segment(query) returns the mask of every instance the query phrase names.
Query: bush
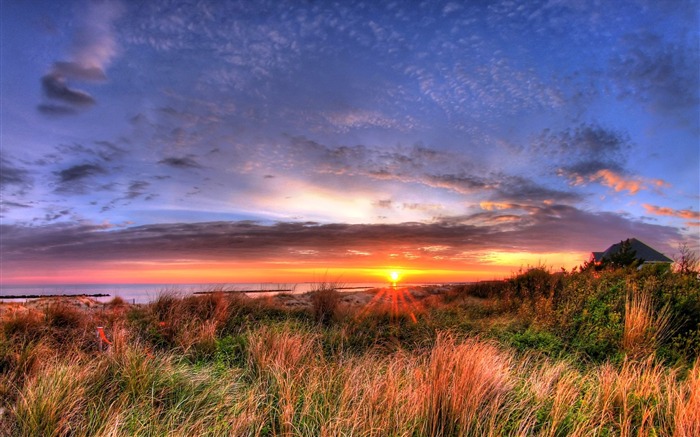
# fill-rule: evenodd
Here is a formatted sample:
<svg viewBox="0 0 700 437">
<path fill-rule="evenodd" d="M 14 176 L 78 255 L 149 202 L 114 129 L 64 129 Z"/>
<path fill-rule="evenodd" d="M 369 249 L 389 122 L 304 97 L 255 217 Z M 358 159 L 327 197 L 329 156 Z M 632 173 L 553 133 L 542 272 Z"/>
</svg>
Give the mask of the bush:
<svg viewBox="0 0 700 437">
<path fill-rule="evenodd" d="M 502 297 L 508 289 L 509 283 L 506 281 L 481 281 L 476 283 L 464 285 L 460 287 L 459 292 L 471 296 L 482 298 L 491 298 Z"/>
<path fill-rule="evenodd" d="M 546 267 L 539 266 L 537 267 L 531 267 L 508 280 L 508 287 L 505 292 L 518 303 L 527 303 L 534 307 L 537 301 L 543 298 L 551 300 L 558 300 L 562 291 L 563 285 L 563 274 L 560 273 L 556 274 L 551 273 Z"/>
<path fill-rule="evenodd" d="M 506 337 L 507 342 L 516 349 L 523 352 L 531 350 L 541 351 L 549 355 L 557 355 L 563 351 L 564 345 L 561 339 L 552 333 L 546 331 L 538 330 L 532 327 L 528 327 L 525 331 L 521 331 L 512 333 Z"/>
</svg>

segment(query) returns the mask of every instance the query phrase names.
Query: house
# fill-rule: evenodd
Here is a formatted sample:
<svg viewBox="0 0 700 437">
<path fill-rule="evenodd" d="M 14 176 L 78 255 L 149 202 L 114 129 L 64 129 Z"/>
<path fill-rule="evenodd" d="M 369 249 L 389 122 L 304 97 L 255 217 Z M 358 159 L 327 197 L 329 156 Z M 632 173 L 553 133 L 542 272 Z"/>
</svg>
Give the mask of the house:
<svg viewBox="0 0 700 437">
<path fill-rule="evenodd" d="M 623 265 L 628 265 L 635 261 L 641 266 L 655 264 L 672 264 L 673 260 L 642 242 L 635 238 L 631 238 L 611 246 L 603 252 L 592 252 L 592 259 L 597 266 L 605 262 L 618 262 L 623 261 Z M 629 264 L 624 262 L 624 257 L 628 258 Z"/>
</svg>

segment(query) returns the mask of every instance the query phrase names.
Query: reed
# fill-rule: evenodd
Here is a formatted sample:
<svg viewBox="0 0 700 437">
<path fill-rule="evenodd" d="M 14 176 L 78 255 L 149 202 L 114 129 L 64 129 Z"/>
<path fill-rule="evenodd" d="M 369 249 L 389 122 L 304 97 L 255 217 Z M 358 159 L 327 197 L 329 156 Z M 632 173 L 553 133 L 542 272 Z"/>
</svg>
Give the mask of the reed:
<svg viewBox="0 0 700 437">
<path fill-rule="evenodd" d="M 654 353 L 659 343 L 669 335 L 671 314 L 667 306 L 656 312 L 651 298 L 648 293 L 634 292 L 628 293 L 625 304 L 625 315 L 622 345 L 625 352 L 633 358 L 642 358 Z"/>
</svg>

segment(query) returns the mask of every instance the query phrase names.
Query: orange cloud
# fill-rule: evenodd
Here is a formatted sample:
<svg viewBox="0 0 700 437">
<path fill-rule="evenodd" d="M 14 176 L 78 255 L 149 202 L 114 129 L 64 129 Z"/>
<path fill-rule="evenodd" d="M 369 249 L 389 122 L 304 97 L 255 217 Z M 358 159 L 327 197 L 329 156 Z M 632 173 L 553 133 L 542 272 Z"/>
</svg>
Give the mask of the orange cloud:
<svg viewBox="0 0 700 437">
<path fill-rule="evenodd" d="M 608 169 L 603 169 L 598 171 L 590 177 L 590 181 L 598 181 L 603 185 L 613 188 L 617 192 L 626 190 L 633 194 L 637 194 L 640 190 L 647 189 L 647 184 L 650 184 L 656 187 L 666 187 L 670 185 L 668 183 L 660 179 L 625 178 L 618 173 Z"/>
<path fill-rule="evenodd" d="M 598 180 L 604 185 L 612 188 L 617 192 L 625 190 L 629 191 L 632 194 L 636 194 L 642 187 L 642 182 L 639 180 L 625 179 L 617 173 L 607 169 L 603 169 L 595 173 L 591 178 L 593 180 Z"/>
<path fill-rule="evenodd" d="M 516 205 L 509 203 L 496 202 L 488 201 L 481 201 L 480 204 L 481 209 L 489 211 L 508 209 L 513 209 L 518 207 Z"/>
<path fill-rule="evenodd" d="M 647 204 L 643 204 L 643 206 L 649 213 L 657 215 L 668 216 L 682 218 L 692 220 L 696 220 L 700 219 L 700 212 L 687 209 L 682 210 L 678 210 L 666 207 L 661 207 L 653 205 Z"/>
</svg>

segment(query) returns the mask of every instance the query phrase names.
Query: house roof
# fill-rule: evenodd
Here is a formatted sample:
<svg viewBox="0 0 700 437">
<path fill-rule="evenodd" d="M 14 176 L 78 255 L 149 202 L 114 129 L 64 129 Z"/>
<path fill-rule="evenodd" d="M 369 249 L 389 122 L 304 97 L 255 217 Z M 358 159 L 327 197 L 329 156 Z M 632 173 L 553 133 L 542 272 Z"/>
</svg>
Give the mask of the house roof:
<svg viewBox="0 0 700 437">
<path fill-rule="evenodd" d="M 642 242 L 632 237 L 629 241 L 631 249 L 635 251 L 635 258 L 641 260 L 644 262 L 653 262 L 672 263 L 673 260 Z M 604 258 L 610 258 L 610 256 L 620 251 L 622 242 L 610 246 L 605 252 L 593 252 L 595 261 L 600 261 Z"/>
</svg>

